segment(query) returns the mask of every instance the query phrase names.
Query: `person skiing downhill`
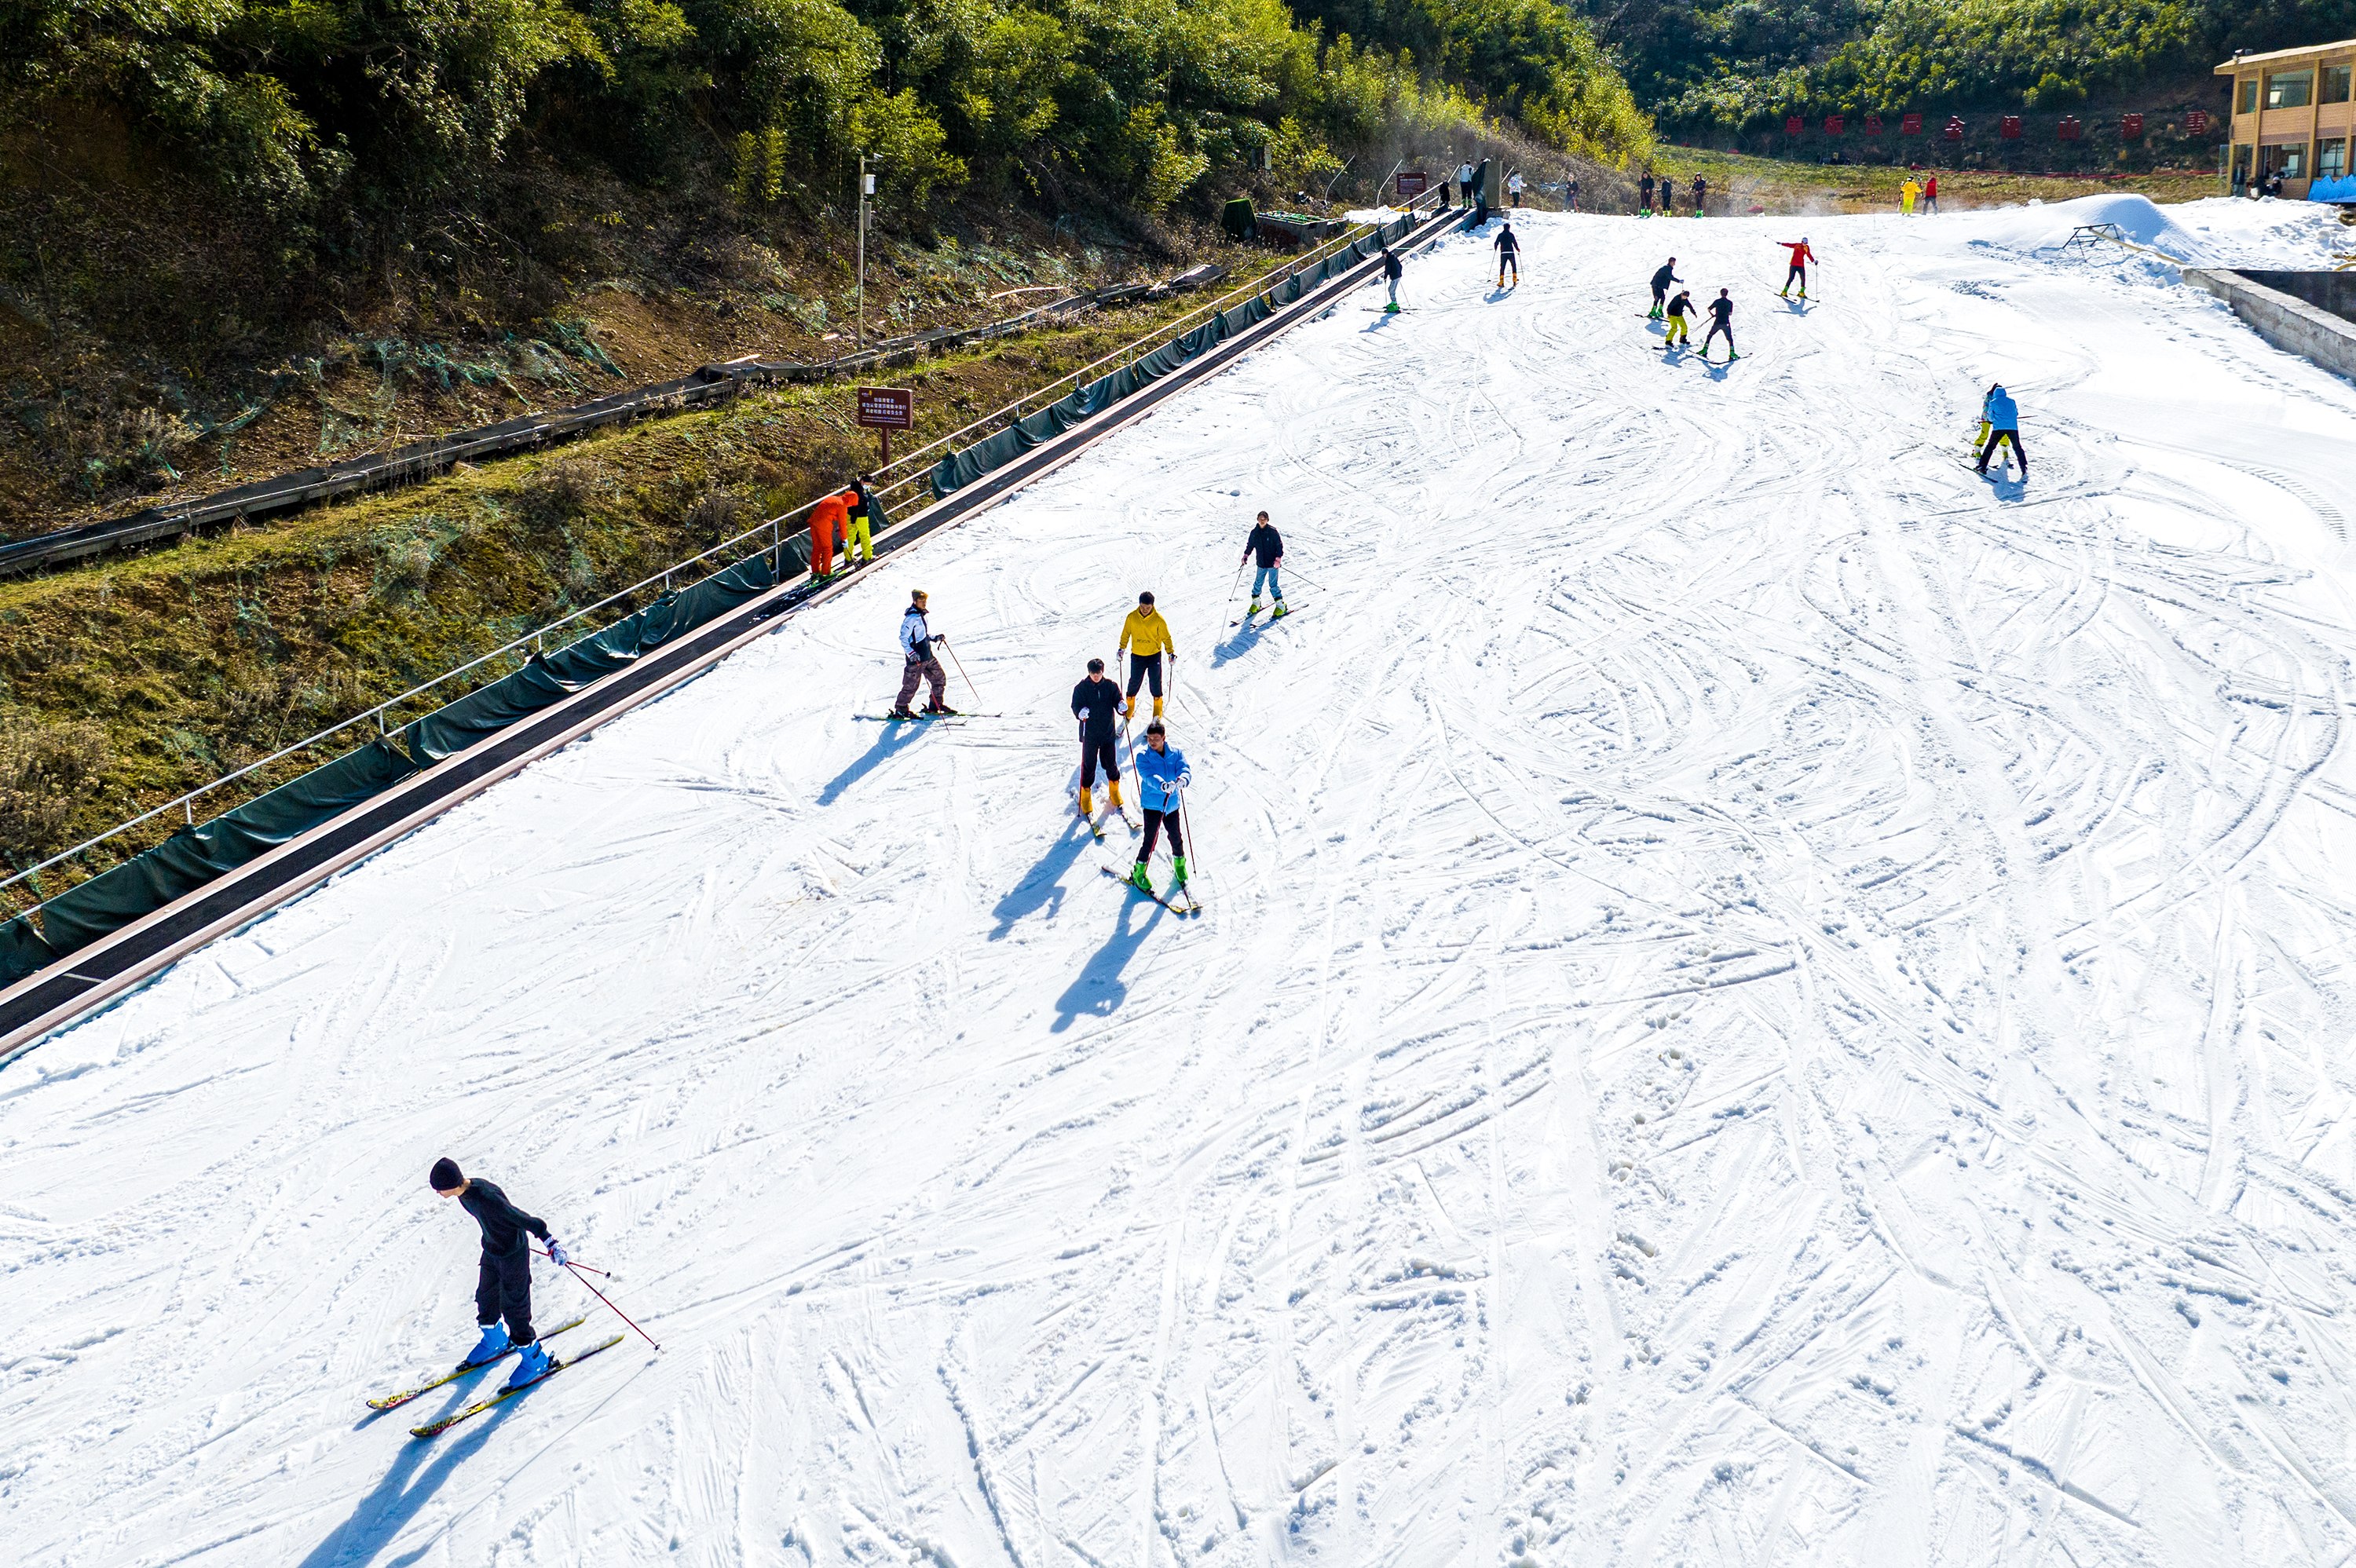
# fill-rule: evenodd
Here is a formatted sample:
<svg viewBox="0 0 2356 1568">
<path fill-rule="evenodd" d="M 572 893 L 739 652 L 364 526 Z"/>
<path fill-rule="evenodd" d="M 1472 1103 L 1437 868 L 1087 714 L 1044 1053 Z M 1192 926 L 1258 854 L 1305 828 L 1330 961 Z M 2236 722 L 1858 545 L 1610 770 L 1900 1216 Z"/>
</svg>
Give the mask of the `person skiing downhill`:
<svg viewBox="0 0 2356 1568">
<path fill-rule="evenodd" d="M 1389 248 L 1387 242 L 1382 245 L 1382 274 L 1385 280 L 1387 293 L 1387 303 L 1385 308 L 1386 313 L 1398 313 L 1400 308 L 1398 300 L 1398 288 L 1403 277 L 1403 266 L 1399 259 Z"/>
<path fill-rule="evenodd" d="M 1148 860 L 1162 827 L 1168 827 L 1175 876 L 1171 888 L 1173 892 L 1187 884 L 1188 872 L 1179 812 L 1180 792 L 1194 781 L 1183 752 L 1168 745 L 1164 724 L 1158 717 L 1147 725 L 1145 749 L 1132 753 L 1132 763 L 1138 774 L 1143 819 L 1143 837 L 1130 877 L 1131 884 L 1151 896 L 1152 892 L 1148 873 Z"/>
<path fill-rule="evenodd" d="M 1105 677 L 1103 659 L 1089 659 L 1085 678 L 1076 685 L 1072 695 L 1072 712 L 1081 727 L 1082 764 L 1078 800 L 1080 816 L 1093 827 L 1092 789 L 1099 763 L 1106 775 L 1110 806 L 1117 812 L 1123 811 L 1115 722 L 1121 706 L 1119 686 Z"/>
<path fill-rule="evenodd" d="M 1983 475 L 1987 474 L 1991 456 L 2007 442 L 2010 443 L 2012 457 L 2019 462 L 2024 481 L 2028 475 L 2029 466 L 2019 435 L 2019 419 L 2017 404 L 2001 384 L 1992 386 L 1987 400 L 1985 414 L 1991 432 L 1978 456 L 1976 471 Z"/>
<path fill-rule="evenodd" d="M 934 644 L 947 645 L 947 636 L 930 633 L 927 616 L 928 597 L 923 590 L 915 590 L 901 624 L 898 637 L 905 655 L 904 678 L 890 718 L 905 720 L 919 717 L 908 708 L 921 679 L 930 682 L 930 699 L 923 713 L 936 716 L 951 715 L 956 711 L 945 705 L 946 674 L 934 650 Z"/>
<path fill-rule="evenodd" d="M 560 1267 L 570 1259 L 544 1221 L 516 1208 L 497 1185 L 479 1178 L 466 1179 L 455 1161 L 445 1157 L 435 1160 L 429 1173 L 429 1184 L 441 1197 L 456 1199 L 481 1228 L 482 1243 L 476 1302 L 481 1336 L 473 1350 L 458 1364 L 460 1370 L 498 1359 L 513 1348 L 521 1353 L 506 1386 L 514 1389 L 549 1373 L 552 1361 L 531 1325 L 529 1233 L 539 1237 Z"/>
<path fill-rule="evenodd" d="M 1710 345 L 1721 332 L 1725 335 L 1729 347 L 1729 363 L 1738 358 L 1731 325 L 1731 315 L 1734 308 L 1728 289 L 1721 288 L 1719 297 L 1710 303 L 1708 308 L 1713 322 L 1699 352 L 1706 360 Z"/>
<path fill-rule="evenodd" d="M 1669 284 L 1686 281 L 1675 276 L 1674 272 L 1677 258 L 1671 256 L 1664 266 L 1657 270 L 1650 280 L 1654 301 L 1647 319 L 1659 320 L 1664 316 L 1664 304 Z"/>
<path fill-rule="evenodd" d="M 1666 306 L 1668 325 L 1666 336 L 1662 346 L 1665 350 L 1681 346 L 1690 347 L 1687 318 L 1687 313 L 1694 308 L 1689 292 L 1681 291 Z"/>
<path fill-rule="evenodd" d="M 1774 242 L 1789 251 L 1789 270 L 1783 290 L 1779 292 L 1780 297 L 1787 297 L 1793 283 L 1795 279 L 1799 283 L 1800 297 L 1804 300 L 1807 297 L 1806 267 L 1808 262 L 1815 259 L 1809 246 L 1805 236 L 1799 242 Z"/>
<path fill-rule="evenodd" d="M 1494 244 L 1499 258 L 1498 287 L 1504 288 L 1506 270 L 1511 268 L 1518 284 L 1518 266 L 1516 257 L 1520 243 L 1507 219 L 1504 224 Z"/>
<path fill-rule="evenodd" d="M 1260 608 L 1260 596 L 1263 584 L 1269 589 L 1273 601 L 1273 618 L 1281 618 L 1289 613 L 1283 598 L 1280 575 L 1283 549 L 1280 536 L 1270 521 L 1269 513 L 1263 510 L 1258 514 L 1256 524 L 1245 541 L 1243 560 L 1258 557 L 1247 619 L 1258 613 Z"/>
<path fill-rule="evenodd" d="M 1138 606 L 1124 621 L 1116 652 L 1130 654 L 1130 664 L 1123 715 L 1132 715 L 1141 684 L 1150 684 L 1155 719 L 1161 719 L 1163 706 L 1163 655 L 1168 654 L 1174 661 L 1174 647 L 1165 619 L 1157 613 L 1151 591 L 1140 593 Z"/>
</svg>

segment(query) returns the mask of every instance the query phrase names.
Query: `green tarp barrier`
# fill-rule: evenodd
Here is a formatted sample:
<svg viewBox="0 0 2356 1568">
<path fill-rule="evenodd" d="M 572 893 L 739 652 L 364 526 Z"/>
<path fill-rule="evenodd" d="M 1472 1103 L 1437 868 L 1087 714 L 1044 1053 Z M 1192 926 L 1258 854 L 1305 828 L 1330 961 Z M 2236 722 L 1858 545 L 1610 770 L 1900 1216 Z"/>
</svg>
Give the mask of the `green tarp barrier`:
<svg viewBox="0 0 2356 1568">
<path fill-rule="evenodd" d="M 1287 277 L 1270 289 L 1213 318 L 1142 357 L 1079 389 L 1064 399 L 939 462 L 931 479 L 935 494 L 943 496 L 1061 434 L 1083 420 L 1102 411 L 1225 340 L 1377 254 L 1383 242 L 1402 238 L 1414 227 L 1413 218 L 1403 218 Z"/>
<path fill-rule="evenodd" d="M 181 828 L 163 844 L 50 900 L 41 909 L 42 929 L 50 950 L 68 954 L 153 912 L 402 780 L 417 771 L 413 762 L 387 740 L 380 740 L 308 773 L 204 824 Z"/>
<path fill-rule="evenodd" d="M 0 979 L 12 980 L 36 972 L 60 956 L 43 941 L 29 917 L 18 916 L 0 924 Z"/>
</svg>

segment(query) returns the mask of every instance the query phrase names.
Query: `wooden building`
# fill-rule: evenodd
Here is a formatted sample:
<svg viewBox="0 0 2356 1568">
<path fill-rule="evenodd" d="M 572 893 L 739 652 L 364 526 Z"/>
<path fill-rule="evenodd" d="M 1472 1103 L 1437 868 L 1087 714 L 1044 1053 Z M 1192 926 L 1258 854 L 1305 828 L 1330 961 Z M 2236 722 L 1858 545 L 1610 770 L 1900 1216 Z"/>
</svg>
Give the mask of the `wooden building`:
<svg viewBox="0 0 2356 1568">
<path fill-rule="evenodd" d="M 2237 56 L 2215 68 L 2215 74 L 2232 78 L 2231 146 L 2227 172 L 2232 187 L 2238 192 L 2253 178 L 2282 177 L 2285 197 L 2356 201 L 2356 169 L 2351 162 L 2351 77 L 2356 77 L 2356 38 L 2325 45 Z"/>
</svg>

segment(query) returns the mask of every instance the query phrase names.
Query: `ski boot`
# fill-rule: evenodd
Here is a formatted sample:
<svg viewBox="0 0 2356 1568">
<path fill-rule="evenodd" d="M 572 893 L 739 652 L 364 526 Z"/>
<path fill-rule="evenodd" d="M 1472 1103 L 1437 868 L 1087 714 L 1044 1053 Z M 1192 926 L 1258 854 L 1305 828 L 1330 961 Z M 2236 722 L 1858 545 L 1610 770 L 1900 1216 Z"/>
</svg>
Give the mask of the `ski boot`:
<svg viewBox="0 0 2356 1568">
<path fill-rule="evenodd" d="M 1175 874 L 1172 888 L 1173 892 L 1186 886 L 1189 880 L 1187 859 L 1183 855 L 1173 856 L 1173 863 Z"/>
<path fill-rule="evenodd" d="M 1091 788 L 1084 786 L 1078 791 L 1078 805 L 1079 814 L 1084 822 L 1093 818 L 1094 811 Z"/>
<path fill-rule="evenodd" d="M 501 1322 L 483 1326 L 481 1337 L 475 1348 L 459 1365 L 460 1370 L 496 1360 L 512 1348 L 509 1334 Z"/>
<path fill-rule="evenodd" d="M 1146 866 L 1142 860 L 1133 863 L 1131 874 L 1129 879 L 1131 885 L 1138 891 L 1150 896 L 1153 896 Z"/>
<path fill-rule="evenodd" d="M 1262 607 L 1258 599 L 1255 598 L 1249 603 L 1247 613 L 1247 619 L 1258 614 Z"/>
<path fill-rule="evenodd" d="M 1276 603 L 1272 613 L 1271 619 L 1281 618 L 1290 613 L 1283 601 L 1280 599 Z"/>
<path fill-rule="evenodd" d="M 917 716 L 914 711 L 905 706 L 900 706 L 893 709 L 887 716 L 889 720 L 901 721 L 914 720 Z"/>
<path fill-rule="evenodd" d="M 958 710 L 941 704 L 934 703 L 926 706 L 922 711 L 926 717 L 939 717 L 957 716 Z"/>
<path fill-rule="evenodd" d="M 552 1360 L 543 1345 L 536 1340 L 521 1348 L 517 1365 L 505 1384 L 508 1389 L 515 1389 L 548 1374 L 552 1368 Z"/>
</svg>

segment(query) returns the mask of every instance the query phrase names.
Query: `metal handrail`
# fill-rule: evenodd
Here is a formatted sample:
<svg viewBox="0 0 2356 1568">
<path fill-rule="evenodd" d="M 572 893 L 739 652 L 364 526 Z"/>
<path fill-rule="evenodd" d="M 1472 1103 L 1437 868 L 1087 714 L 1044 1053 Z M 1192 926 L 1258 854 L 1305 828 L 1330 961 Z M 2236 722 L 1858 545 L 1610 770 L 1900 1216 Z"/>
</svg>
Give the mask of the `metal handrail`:
<svg viewBox="0 0 2356 1568">
<path fill-rule="evenodd" d="M 382 717 L 404 702 L 529 644 L 538 645 L 546 635 L 660 581 L 667 591 L 672 575 L 766 531 L 771 550 L 782 545 L 781 526 L 815 507 L 824 496 L 803 503 L 560 618 L 265 757 L 227 773 L 1 880 L 2 891 L 177 807 L 193 827 L 193 804 L 198 798 L 371 719 L 377 719 L 380 737 L 390 732 Z M 1184 324 L 1245 296 L 1263 293 L 1267 280 L 1296 271 L 1325 251 L 1340 247 L 1376 226 L 1362 223 L 1303 256 L 1256 277 L 1251 283 L 1158 327 L 1084 368 L 1034 389 L 965 426 L 870 472 L 878 477 L 972 432 L 1043 394 L 1087 374 L 1158 337 L 1175 337 Z M 926 477 L 920 468 L 880 488 L 883 496 Z M 51 901 L 45 899 L 16 913 L 30 914 Z M 1411 215 L 1424 198 L 1419 197 L 1405 209 Z"/>
</svg>

